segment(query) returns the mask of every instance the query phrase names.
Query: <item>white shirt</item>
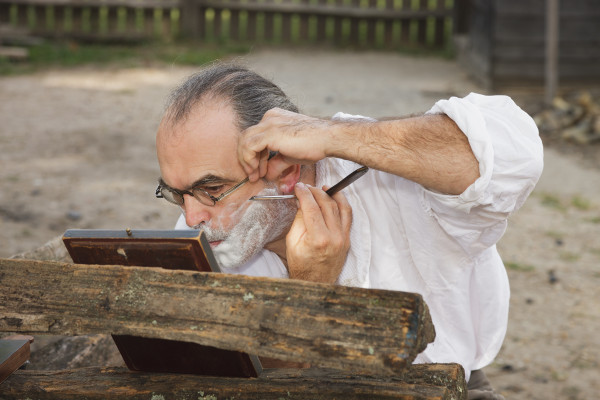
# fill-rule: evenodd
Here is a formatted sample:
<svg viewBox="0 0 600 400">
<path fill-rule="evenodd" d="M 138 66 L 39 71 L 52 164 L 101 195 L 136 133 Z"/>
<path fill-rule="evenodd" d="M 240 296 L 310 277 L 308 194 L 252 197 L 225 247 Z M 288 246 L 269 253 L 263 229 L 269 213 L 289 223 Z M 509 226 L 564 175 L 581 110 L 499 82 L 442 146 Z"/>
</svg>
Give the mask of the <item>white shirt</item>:
<svg viewBox="0 0 600 400">
<path fill-rule="evenodd" d="M 462 99 L 439 100 L 428 113 L 446 113 L 467 136 L 473 152 L 479 163 L 480 177 L 460 195 L 445 195 L 433 192 L 416 183 L 388 173 L 372 170 L 343 191 L 353 210 L 350 251 L 337 283 L 343 285 L 420 293 L 428 305 L 436 331 L 436 338 L 414 362 L 461 363 L 469 380 L 470 372 L 490 364 L 500 349 L 506 332 L 510 291 L 506 272 L 495 245 L 505 232 L 508 217 L 522 205 L 540 177 L 543 166 L 543 151 L 537 128 L 533 120 L 507 96 L 484 96 L 473 93 Z M 272 252 L 264 250 L 244 265 L 224 272 L 258 276 L 287 277 L 287 271 L 280 259 Z M 317 163 L 316 186 L 332 185 L 358 167 L 354 162 L 329 158 Z M 364 118 L 338 113 L 333 119 Z M 185 220 L 181 217 L 175 229 L 186 229 Z"/>
</svg>

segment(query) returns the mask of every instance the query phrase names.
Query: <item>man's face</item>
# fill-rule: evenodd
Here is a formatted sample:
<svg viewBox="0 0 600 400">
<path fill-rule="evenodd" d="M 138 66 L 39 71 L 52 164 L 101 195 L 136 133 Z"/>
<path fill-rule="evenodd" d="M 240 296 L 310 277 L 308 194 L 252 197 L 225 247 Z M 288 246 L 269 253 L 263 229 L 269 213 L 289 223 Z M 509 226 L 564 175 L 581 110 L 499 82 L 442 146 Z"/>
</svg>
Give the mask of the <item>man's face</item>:
<svg viewBox="0 0 600 400">
<path fill-rule="evenodd" d="M 161 122 L 157 136 L 157 154 L 161 172 L 161 177 L 165 184 L 174 189 L 188 190 L 198 185 L 212 195 L 216 197 L 245 178 L 245 174 L 237 159 L 237 144 L 239 132 L 234 119 L 235 115 L 231 107 L 225 102 L 214 101 L 197 104 L 186 120 L 173 126 Z M 188 227 L 204 229 L 220 265 L 225 268 L 241 265 L 259 251 L 268 243 L 280 238 L 288 231 L 297 209 L 294 201 L 249 202 L 248 198 L 259 193 L 275 194 L 279 192 L 275 185 L 260 180 L 254 183 L 248 182 L 213 206 L 206 206 L 190 195 L 184 195 L 184 203 L 182 207 Z"/>
</svg>

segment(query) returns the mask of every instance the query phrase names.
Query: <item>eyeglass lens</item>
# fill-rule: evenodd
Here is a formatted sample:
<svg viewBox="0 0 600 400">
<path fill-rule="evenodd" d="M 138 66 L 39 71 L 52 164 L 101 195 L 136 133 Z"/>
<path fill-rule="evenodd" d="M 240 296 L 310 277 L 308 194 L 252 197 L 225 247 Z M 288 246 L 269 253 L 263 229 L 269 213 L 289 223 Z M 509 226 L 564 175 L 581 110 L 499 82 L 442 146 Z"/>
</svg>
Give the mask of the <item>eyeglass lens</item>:
<svg viewBox="0 0 600 400">
<path fill-rule="evenodd" d="M 166 200 L 174 204 L 181 206 L 184 204 L 184 199 L 183 194 L 174 191 L 168 188 L 161 187 L 160 192 L 165 199 Z M 198 188 L 191 189 L 191 193 L 195 199 L 206 205 L 212 206 L 216 203 L 209 197 L 207 193 Z M 189 195 L 189 192 L 185 193 Z"/>
</svg>

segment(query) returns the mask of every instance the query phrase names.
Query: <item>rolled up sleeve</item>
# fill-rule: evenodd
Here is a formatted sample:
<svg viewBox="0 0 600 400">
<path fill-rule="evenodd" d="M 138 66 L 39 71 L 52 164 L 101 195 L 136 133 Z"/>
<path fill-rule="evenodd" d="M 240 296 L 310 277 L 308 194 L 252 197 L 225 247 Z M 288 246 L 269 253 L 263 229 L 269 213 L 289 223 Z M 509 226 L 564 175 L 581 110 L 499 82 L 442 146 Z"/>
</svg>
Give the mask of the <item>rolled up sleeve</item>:
<svg viewBox="0 0 600 400">
<path fill-rule="evenodd" d="M 434 192 L 423 188 L 423 203 L 427 212 L 431 213 L 447 233 L 455 238 L 470 255 L 474 255 L 496 243 L 505 231 L 507 218 L 520 208 L 535 186 L 543 170 L 543 148 L 536 125 L 532 118 L 520 108 L 508 96 L 485 96 L 472 93 L 464 98 L 453 98 L 438 101 L 428 113 L 443 113 L 450 117 L 467 137 L 473 153 L 479 164 L 480 177 L 460 195 L 447 195 Z"/>
</svg>

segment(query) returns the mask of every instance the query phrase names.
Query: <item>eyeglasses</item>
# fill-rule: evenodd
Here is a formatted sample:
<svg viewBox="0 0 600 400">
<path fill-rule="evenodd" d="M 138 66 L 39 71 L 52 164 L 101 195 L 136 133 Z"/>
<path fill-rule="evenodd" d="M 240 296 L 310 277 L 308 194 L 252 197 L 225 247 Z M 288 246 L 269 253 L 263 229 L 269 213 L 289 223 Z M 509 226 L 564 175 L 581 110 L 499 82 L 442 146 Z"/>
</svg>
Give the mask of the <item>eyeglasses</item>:
<svg viewBox="0 0 600 400">
<path fill-rule="evenodd" d="M 200 187 L 195 187 L 191 188 L 191 191 L 182 190 L 182 191 L 167 187 L 159 184 L 154 195 L 158 198 L 163 198 L 168 201 L 179 206 L 183 206 L 184 202 L 184 195 L 186 194 L 192 196 L 201 203 L 208 206 L 214 206 L 216 203 L 232 193 L 243 185 L 248 182 L 248 177 L 243 180 L 217 197 L 210 194 Z"/>
</svg>

